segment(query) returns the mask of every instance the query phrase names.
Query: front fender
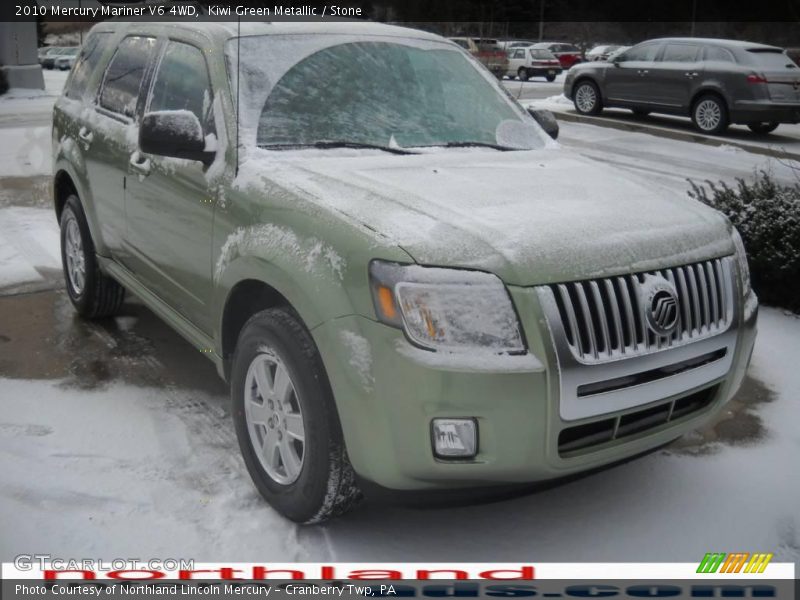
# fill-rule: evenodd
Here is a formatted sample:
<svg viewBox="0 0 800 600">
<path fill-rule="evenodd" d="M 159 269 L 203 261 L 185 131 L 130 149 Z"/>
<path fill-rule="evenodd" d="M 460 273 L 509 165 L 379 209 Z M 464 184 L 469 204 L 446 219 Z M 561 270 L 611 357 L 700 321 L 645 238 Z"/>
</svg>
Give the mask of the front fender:
<svg viewBox="0 0 800 600">
<path fill-rule="evenodd" d="M 214 301 L 215 313 L 218 317 L 216 329 L 214 337 L 221 355 L 221 347 L 223 320 L 225 306 L 235 286 L 241 282 L 249 280 L 264 282 L 284 297 L 298 314 L 310 330 L 332 316 L 352 315 L 354 310 L 336 271 L 329 273 L 319 272 L 302 275 L 296 265 L 289 265 L 273 256 L 260 255 L 256 249 L 255 254 L 236 257 L 222 267 L 222 272 L 215 271 L 216 284 Z"/>
</svg>

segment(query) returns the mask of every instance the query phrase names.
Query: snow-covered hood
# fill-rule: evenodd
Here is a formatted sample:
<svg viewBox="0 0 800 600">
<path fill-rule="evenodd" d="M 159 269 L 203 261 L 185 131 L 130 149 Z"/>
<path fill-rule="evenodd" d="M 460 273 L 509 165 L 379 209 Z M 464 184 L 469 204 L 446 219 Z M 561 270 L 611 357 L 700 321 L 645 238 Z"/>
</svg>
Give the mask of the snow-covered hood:
<svg viewBox="0 0 800 600">
<path fill-rule="evenodd" d="M 660 268 L 727 254 L 734 250 L 726 219 L 720 214 L 685 195 L 670 194 L 629 174 L 559 149 L 548 148 L 540 151 L 512 152 L 479 149 L 447 150 L 410 156 L 358 153 L 334 156 L 304 152 L 271 164 L 267 177 L 366 226 L 391 243 L 398 244 L 420 264 L 481 269 L 496 273 L 509 284 L 528 285 L 578 279 Z"/>
</svg>

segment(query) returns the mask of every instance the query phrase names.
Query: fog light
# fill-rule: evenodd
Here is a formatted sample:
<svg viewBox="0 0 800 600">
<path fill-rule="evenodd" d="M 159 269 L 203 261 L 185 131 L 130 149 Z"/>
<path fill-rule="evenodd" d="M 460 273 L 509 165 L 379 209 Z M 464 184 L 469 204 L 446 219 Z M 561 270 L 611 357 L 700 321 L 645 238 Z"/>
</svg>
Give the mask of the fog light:
<svg viewBox="0 0 800 600">
<path fill-rule="evenodd" d="M 466 458 L 475 457 L 477 450 L 477 422 L 473 419 L 434 419 L 432 425 L 432 435 L 435 456 L 442 458 Z"/>
</svg>

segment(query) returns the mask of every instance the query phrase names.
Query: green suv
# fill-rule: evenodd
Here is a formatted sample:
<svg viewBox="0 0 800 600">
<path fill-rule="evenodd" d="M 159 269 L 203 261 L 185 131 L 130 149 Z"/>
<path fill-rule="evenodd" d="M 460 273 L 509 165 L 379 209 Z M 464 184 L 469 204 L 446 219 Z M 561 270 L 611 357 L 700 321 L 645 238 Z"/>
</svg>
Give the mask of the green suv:
<svg viewBox="0 0 800 600">
<path fill-rule="evenodd" d="M 753 347 L 757 309 L 739 236 L 722 215 L 686 197 L 675 196 L 562 150 L 471 56 L 443 38 L 418 31 L 369 23 L 178 24 L 101 23 L 92 28 L 54 112 L 54 202 L 60 225 L 67 292 L 78 312 L 89 319 L 116 313 L 128 289 L 213 362 L 231 387 L 232 411 L 243 457 L 257 489 L 280 513 L 297 522 L 318 522 L 341 513 L 357 501 L 365 484 L 388 490 L 454 490 L 555 479 L 608 465 L 663 445 L 704 423 L 728 401 L 741 383 Z"/>
</svg>

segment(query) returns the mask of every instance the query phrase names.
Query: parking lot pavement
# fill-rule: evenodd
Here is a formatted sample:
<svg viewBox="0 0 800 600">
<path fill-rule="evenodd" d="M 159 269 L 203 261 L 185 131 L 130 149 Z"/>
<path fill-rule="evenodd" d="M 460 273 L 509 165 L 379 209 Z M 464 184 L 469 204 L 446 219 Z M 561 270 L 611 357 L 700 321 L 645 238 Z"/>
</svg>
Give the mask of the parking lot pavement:
<svg viewBox="0 0 800 600">
<path fill-rule="evenodd" d="M 543 78 L 534 78 L 524 82 L 520 81 L 515 78 L 505 78 L 502 83 L 510 93 L 516 98 L 521 101 L 532 100 L 543 100 L 561 94 L 563 89 L 564 72 L 552 82 L 548 82 Z"/>
</svg>

